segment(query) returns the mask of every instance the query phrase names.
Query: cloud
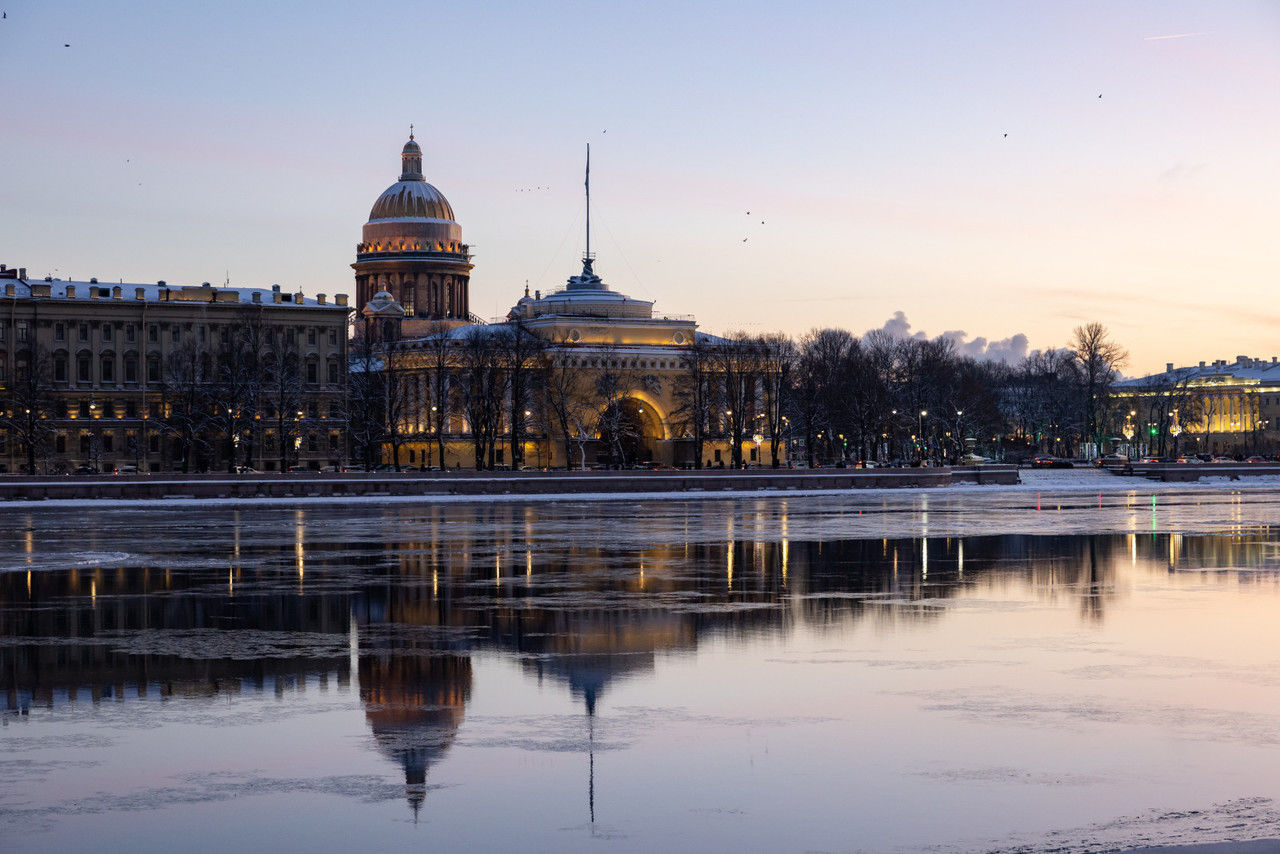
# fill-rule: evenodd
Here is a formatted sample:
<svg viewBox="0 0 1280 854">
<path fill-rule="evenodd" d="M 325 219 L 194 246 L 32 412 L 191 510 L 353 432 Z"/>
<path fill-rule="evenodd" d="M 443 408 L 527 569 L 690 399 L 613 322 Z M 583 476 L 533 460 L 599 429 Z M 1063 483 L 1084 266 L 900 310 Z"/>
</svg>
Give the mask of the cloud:
<svg viewBox="0 0 1280 854">
<path fill-rule="evenodd" d="M 1009 364 L 1016 364 L 1026 358 L 1031 352 L 1027 336 L 1020 332 L 1005 338 L 993 341 L 981 336 L 970 339 L 964 330 L 947 330 L 937 337 L 951 341 L 959 354 L 971 357 L 979 361 L 997 361 Z M 923 331 L 912 331 L 912 325 L 903 311 L 897 311 L 879 329 L 895 338 L 905 339 L 926 340 L 930 337 Z"/>
<path fill-rule="evenodd" d="M 1160 40 L 1179 39 L 1200 36 L 1209 35 L 1211 32 L 1195 32 L 1191 33 L 1174 34 L 1144 37 L 1143 41 L 1153 41 Z"/>
</svg>

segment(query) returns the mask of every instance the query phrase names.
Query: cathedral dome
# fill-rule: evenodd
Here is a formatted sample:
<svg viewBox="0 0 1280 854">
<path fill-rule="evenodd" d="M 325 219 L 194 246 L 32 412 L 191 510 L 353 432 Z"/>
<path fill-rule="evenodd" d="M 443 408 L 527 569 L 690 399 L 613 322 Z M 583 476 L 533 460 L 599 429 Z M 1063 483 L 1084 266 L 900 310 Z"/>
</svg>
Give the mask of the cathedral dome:
<svg viewBox="0 0 1280 854">
<path fill-rule="evenodd" d="M 370 212 L 369 220 L 413 218 L 424 218 L 453 222 L 454 213 L 448 201 L 439 190 L 419 177 L 415 180 L 400 180 L 383 192 L 375 202 Z"/>
<path fill-rule="evenodd" d="M 454 211 L 446 198 L 436 187 L 425 181 L 422 170 L 422 151 L 412 135 L 401 151 L 402 171 L 397 182 L 388 187 L 375 201 L 363 230 L 362 252 L 377 252 L 410 250 L 423 251 L 466 252 L 461 243 L 461 227 L 456 221 Z"/>
</svg>

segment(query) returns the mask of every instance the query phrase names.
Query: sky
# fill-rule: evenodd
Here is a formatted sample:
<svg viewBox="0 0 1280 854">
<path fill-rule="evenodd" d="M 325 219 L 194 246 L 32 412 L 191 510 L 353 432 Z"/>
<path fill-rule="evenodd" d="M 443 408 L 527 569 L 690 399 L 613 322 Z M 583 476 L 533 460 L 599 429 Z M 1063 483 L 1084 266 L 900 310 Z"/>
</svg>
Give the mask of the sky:
<svg viewBox="0 0 1280 854">
<path fill-rule="evenodd" d="M 555 290 L 578 269 L 583 246 L 583 157 L 592 145 L 592 250 L 605 282 L 670 314 L 693 314 L 704 330 L 802 333 L 823 326 L 951 336 L 969 353 L 1007 358 L 1066 343 L 1075 325 L 1098 320 L 1131 352 L 1128 374 L 1221 358 L 1280 355 L 1280 307 L 1274 299 L 1280 247 L 1280 2 L 1131 2 L 547 3 L 311 2 L 127 3 L 0 0 L 0 262 L 63 278 L 270 286 L 327 294 L 355 292 L 350 266 L 371 204 L 398 176 L 410 122 L 423 148 L 425 177 L 448 197 L 474 252 L 470 307 L 485 318 L 503 315 L 525 289 Z"/>
</svg>

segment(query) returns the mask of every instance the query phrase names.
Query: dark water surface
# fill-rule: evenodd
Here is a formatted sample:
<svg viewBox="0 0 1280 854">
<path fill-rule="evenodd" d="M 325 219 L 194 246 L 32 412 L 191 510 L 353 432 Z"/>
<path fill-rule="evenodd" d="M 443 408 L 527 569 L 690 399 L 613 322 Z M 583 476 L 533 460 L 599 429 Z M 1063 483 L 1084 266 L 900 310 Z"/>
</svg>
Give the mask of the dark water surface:
<svg viewBox="0 0 1280 854">
<path fill-rule="evenodd" d="M 6 851 L 444 850 L 501 851 L 1087 851 L 1280 835 L 1280 500 L 1274 494 L 1197 491 L 1180 494 L 1004 494 L 597 503 L 194 506 L 0 510 L 0 848 Z"/>
</svg>

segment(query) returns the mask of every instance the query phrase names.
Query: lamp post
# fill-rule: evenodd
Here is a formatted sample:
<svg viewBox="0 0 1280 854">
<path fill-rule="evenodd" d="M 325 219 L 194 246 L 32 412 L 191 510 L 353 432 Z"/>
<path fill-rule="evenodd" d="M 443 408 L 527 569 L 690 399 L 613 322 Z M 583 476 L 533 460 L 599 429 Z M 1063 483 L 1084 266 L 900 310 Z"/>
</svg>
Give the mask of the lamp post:
<svg viewBox="0 0 1280 854">
<path fill-rule="evenodd" d="M 918 430 L 917 435 L 919 438 L 919 445 L 918 447 L 920 460 L 923 462 L 927 445 L 924 439 L 922 424 L 923 417 L 927 416 L 927 410 L 921 409 L 918 415 Z"/>
</svg>

